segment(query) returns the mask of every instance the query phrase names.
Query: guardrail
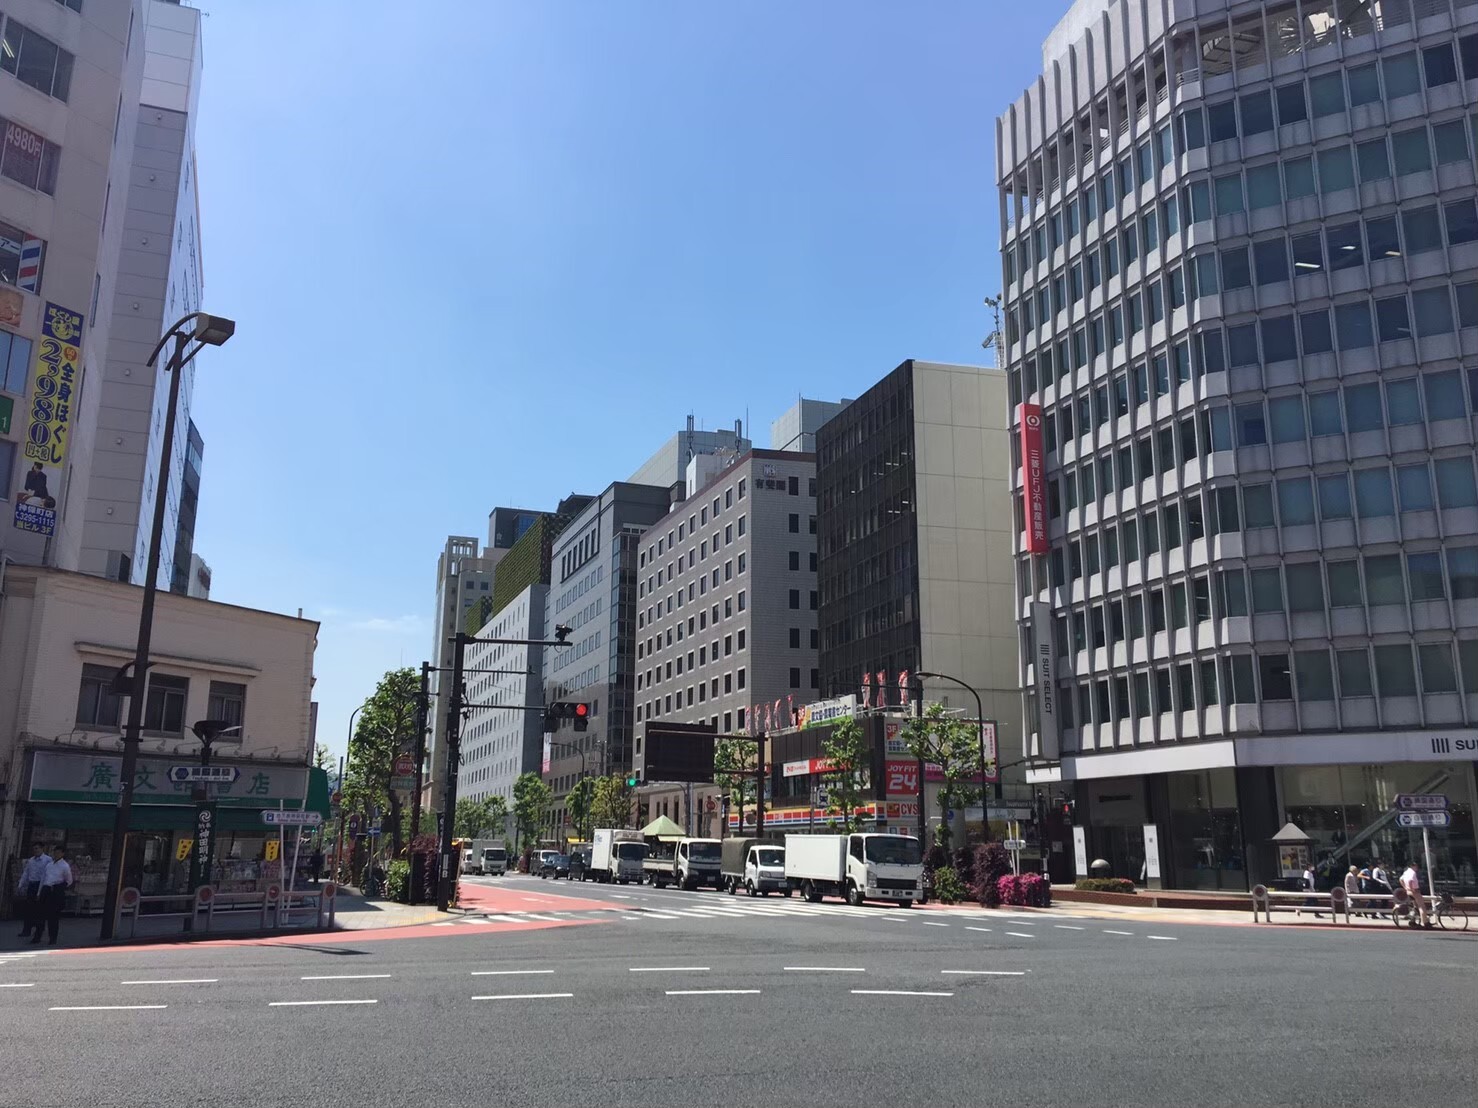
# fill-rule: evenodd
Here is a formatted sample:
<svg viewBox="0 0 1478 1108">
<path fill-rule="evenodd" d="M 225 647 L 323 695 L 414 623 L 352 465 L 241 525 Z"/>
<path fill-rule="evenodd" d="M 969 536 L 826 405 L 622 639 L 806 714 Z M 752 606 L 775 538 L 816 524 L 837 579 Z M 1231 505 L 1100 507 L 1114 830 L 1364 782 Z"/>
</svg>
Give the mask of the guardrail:
<svg viewBox="0 0 1478 1108">
<path fill-rule="evenodd" d="M 333 927 L 336 915 L 337 885 L 329 882 L 318 888 L 285 893 L 276 883 L 259 893 L 219 893 L 209 884 L 189 894 L 142 895 L 136 887 L 126 887 L 120 894 L 114 934 L 120 938 L 137 938 L 139 922 L 179 921 L 179 933 L 204 933 L 249 930 L 258 931 Z M 162 930 L 156 933 L 166 936 L 173 932 Z"/>
<path fill-rule="evenodd" d="M 1351 905 L 1344 887 L 1336 886 L 1327 892 L 1269 890 L 1266 885 L 1258 884 L 1251 891 L 1254 922 L 1271 922 L 1271 911 L 1291 911 L 1300 912 L 1306 909 L 1316 913 L 1329 912 L 1332 921 L 1338 922 L 1341 913 L 1347 925 L 1350 921 Z"/>
</svg>

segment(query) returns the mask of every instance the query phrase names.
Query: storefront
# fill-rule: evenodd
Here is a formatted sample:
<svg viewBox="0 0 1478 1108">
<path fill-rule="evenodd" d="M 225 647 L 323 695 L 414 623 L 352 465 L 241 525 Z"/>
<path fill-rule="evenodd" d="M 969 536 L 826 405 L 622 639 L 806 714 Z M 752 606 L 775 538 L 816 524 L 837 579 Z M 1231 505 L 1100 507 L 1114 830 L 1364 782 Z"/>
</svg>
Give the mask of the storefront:
<svg viewBox="0 0 1478 1108">
<path fill-rule="evenodd" d="M 110 856 L 111 838 L 121 778 L 121 756 L 39 749 L 29 758 L 29 783 L 20 844 L 24 855 L 32 842 L 65 847 L 75 875 L 67 910 L 82 915 L 101 911 Z M 329 792 L 326 772 L 313 767 L 216 760 L 239 770 L 235 782 L 209 786 L 207 799 L 216 804 L 216 834 L 209 882 L 223 892 L 255 892 L 284 876 L 278 833 L 262 823 L 263 809 L 313 810 L 329 816 Z M 170 767 L 193 764 L 185 759 L 140 758 L 137 765 L 129 831 L 124 844 L 123 885 L 137 887 L 145 896 L 188 892 L 196 799 L 192 785 L 171 783 Z M 301 874 L 314 846 L 310 832 L 304 834 L 299 863 Z M 293 858 L 297 832 L 289 831 L 285 845 L 288 863 Z"/>
</svg>

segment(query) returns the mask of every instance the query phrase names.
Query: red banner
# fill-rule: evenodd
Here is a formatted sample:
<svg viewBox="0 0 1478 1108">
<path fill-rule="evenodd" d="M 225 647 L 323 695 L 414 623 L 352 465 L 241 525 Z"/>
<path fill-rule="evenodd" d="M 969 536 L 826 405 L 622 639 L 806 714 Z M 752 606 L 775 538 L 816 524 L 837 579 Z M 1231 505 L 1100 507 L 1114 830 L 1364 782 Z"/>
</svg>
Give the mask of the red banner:
<svg viewBox="0 0 1478 1108">
<path fill-rule="evenodd" d="M 1024 496 L 1024 520 L 1025 524 L 1024 549 L 1031 554 L 1046 554 L 1049 549 L 1042 432 L 1042 413 L 1039 405 L 1022 403 L 1019 407 L 1021 430 L 1022 481 Z"/>
</svg>

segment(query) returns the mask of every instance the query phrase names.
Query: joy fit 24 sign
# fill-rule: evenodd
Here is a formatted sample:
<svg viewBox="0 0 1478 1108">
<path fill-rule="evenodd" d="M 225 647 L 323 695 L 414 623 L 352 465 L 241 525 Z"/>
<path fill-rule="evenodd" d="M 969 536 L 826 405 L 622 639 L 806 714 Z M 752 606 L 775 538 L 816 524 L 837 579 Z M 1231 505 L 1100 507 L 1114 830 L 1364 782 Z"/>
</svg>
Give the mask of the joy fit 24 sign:
<svg viewBox="0 0 1478 1108">
<path fill-rule="evenodd" d="M 14 526 L 24 531 L 50 537 L 55 531 L 58 499 L 80 369 L 80 342 L 83 325 L 83 315 L 47 302 L 33 371 L 30 407 L 26 415 L 27 429 L 23 452 L 22 483 L 15 496 Z"/>
<path fill-rule="evenodd" d="M 1022 476 L 1025 532 L 1023 541 L 1024 549 L 1031 554 L 1045 554 L 1049 550 L 1045 485 L 1042 422 L 1041 406 L 1023 403 L 1019 407 Z"/>
</svg>

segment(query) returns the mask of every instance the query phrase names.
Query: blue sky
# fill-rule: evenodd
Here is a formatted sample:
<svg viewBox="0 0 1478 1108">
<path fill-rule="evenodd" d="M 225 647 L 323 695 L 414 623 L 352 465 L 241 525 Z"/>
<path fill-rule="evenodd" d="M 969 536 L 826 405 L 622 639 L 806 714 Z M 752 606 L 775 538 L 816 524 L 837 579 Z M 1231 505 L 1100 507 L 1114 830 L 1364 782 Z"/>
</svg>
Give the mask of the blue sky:
<svg viewBox="0 0 1478 1108">
<path fill-rule="evenodd" d="M 238 320 L 236 338 L 199 359 L 195 416 L 207 441 L 197 548 L 214 569 L 213 598 L 322 620 L 316 666 L 321 740 L 341 751 L 348 717 L 384 670 L 429 656 L 436 557 L 448 533 L 483 535 L 492 505 L 541 507 L 626 477 L 692 413 L 710 429 L 749 415 L 754 439 L 767 447 L 769 423 L 798 396 L 855 396 L 906 357 L 981 364 L 990 320 L 981 298 L 999 291 L 993 119 L 1039 71 L 1040 43 L 1067 3 L 898 3 L 480 2 L 419 8 L 405 4 L 255 1 L 207 6 L 199 145 L 207 309 Z"/>
</svg>

